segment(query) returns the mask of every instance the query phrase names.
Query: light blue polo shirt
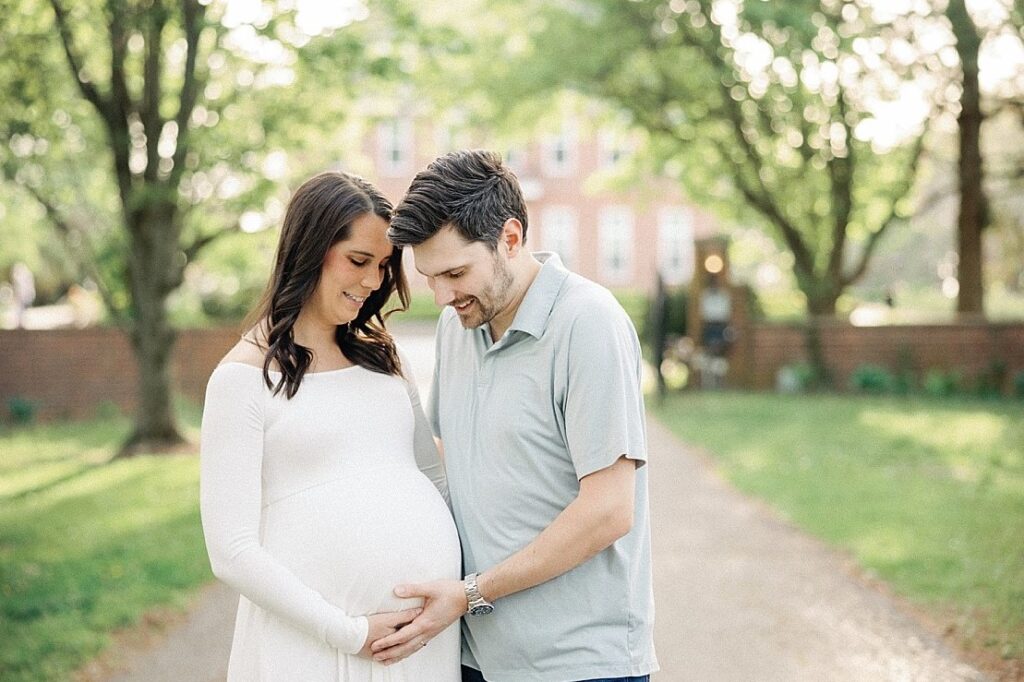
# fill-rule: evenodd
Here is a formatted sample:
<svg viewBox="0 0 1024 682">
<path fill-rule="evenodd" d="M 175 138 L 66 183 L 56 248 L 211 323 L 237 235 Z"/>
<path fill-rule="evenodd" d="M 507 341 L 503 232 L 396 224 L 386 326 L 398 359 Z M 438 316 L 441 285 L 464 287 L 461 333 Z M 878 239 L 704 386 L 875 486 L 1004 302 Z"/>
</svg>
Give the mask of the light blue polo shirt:
<svg viewBox="0 0 1024 682">
<path fill-rule="evenodd" d="M 543 264 L 505 335 L 493 344 L 487 326 L 464 330 L 453 309 L 445 308 L 437 329 L 435 371 L 429 407 L 433 430 L 443 441 L 453 511 L 462 543 L 465 572 L 483 572 L 529 544 L 578 496 L 580 478 L 607 467 L 623 455 L 637 461 L 634 525 L 629 533 L 589 561 L 548 582 L 498 600 L 492 615 L 463 618 L 463 663 L 481 670 L 490 682 L 563 682 L 596 678 L 646 675 L 658 669 L 653 644 L 653 608 L 644 408 L 640 385 L 642 361 L 637 335 L 627 315 L 607 289 L 566 270 L 554 254 L 535 254 Z"/>
</svg>

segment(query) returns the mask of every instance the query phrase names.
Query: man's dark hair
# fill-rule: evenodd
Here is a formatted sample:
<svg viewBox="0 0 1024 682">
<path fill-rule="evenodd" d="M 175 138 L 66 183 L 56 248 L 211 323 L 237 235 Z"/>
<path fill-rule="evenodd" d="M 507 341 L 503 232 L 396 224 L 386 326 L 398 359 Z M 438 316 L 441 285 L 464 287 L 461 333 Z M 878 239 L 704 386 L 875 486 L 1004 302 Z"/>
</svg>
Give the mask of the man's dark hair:
<svg viewBox="0 0 1024 682">
<path fill-rule="evenodd" d="M 442 228 L 450 225 L 468 242 L 484 242 L 495 250 L 505 221 L 515 217 L 522 225 L 524 243 L 526 239 L 527 223 L 526 205 L 517 178 L 502 162 L 500 155 L 493 152 L 480 150 L 462 150 L 441 156 L 415 177 L 405 197 L 394 211 L 388 234 L 389 239 L 397 246 L 415 246 L 434 236 Z"/>
</svg>

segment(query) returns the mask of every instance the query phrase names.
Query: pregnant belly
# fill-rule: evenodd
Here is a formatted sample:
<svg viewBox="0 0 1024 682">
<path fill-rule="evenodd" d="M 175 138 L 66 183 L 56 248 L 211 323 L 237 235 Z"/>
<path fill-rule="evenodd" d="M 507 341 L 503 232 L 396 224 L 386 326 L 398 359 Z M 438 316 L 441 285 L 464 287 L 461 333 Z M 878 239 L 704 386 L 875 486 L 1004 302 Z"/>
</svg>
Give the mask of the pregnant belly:
<svg viewBox="0 0 1024 682">
<path fill-rule="evenodd" d="M 449 510 L 432 484 L 416 470 L 392 470 L 345 477 L 295 494 L 274 503 L 264 509 L 263 544 L 266 549 L 329 601 L 355 616 L 418 606 L 421 600 L 400 600 L 391 592 L 396 584 L 460 577 L 461 559 L 457 534 Z"/>
</svg>

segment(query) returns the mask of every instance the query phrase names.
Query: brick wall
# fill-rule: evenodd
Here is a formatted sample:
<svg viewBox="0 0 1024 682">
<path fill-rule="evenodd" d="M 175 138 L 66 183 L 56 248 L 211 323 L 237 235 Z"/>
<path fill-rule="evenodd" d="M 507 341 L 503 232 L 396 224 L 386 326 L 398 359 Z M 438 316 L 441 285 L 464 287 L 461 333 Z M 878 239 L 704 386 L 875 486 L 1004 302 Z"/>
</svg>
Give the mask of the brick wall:
<svg viewBox="0 0 1024 682">
<path fill-rule="evenodd" d="M 76 330 L 0 330 L 0 413 L 5 419 L 10 398 L 25 398 L 36 404 L 39 418 L 83 418 L 92 416 L 99 405 L 112 402 L 127 412 L 134 408 L 138 376 L 131 347 L 125 335 L 116 329 L 99 328 Z M 969 382 L 989 368 L 991 361 L 1000 360 L 1007 365 L 1007 382 L 1024 369 L 1024 324 L 972 324 L 915 326 L 859 327 L 831 322 L 822 328 L 822 340 L 827 360 L 835 375 L 837 389 L 847 387 L 850 374 L 861 364 L 874 363 L 895 370 L 900 367 L 901 355 L 908 355 L 918 377 L 931 368 L 958 369 Z M 732 359 L 731 383 L 739 387 L 767 390 L 773 388 L 776 374 L 783 365 L 805 360 L 804 334 L 800 326 L 758 323 L 741 323 Z M 174 389 L 192 400 L 201 401 L 208 377 L 221 357 L 238 339 L 237 327 L 180 331 L 171 366 Z"/>
<path fill-rule="evenodd" d="M 1007 381 L 1003 391 L 1010 391 L 1009 382 L 1015 374 L 1024 370 L 1024 324 L 999 324 L 969 323 L 938 325 L 855 327 L 845 323 L 831 322 L 823 325 L 821 336 L 826 362 L 834 373 L 835 387 L 845 390 L 852 372 L 861 365 L 871 363 L 895 371 L 903 368 L 907 359 L 918 379 L 930 369 L 957 370 L 970 385 L 996 361 L 1006 363 Z M 797 325 L 750 323 L 739 330 L 734 361 L 741 370 L 735 376 L 736 384 L 747 388 L 768 389 L 773 388 L 777 371 L 785 364 L 806 360 L 803 329 Z"/>
<path fill-rule="evenodd" d="M 97 407 L 105 403 L 113 403 L 127 412 L 135 407 L 138 379 L 137 368 L 128 338 L 119 329 L 91 328 L 78 330 L 0 330 L 0 416 L 6 417 L 9 401 L 13 398 L 27 399 L 36 405 L 38 418 L 83 418 L 93 416 Z M 175 346 L 171 367 L 172 382 L 176 390 L 193 400 L 202 400 L 208 377 L 219 360 L 238 338 L 237 328 L 224 328 L 181 331 Z"/>
<path fill-rule="evenodd" d="M 605 182 L 592 183 L 591 178 L 608 173 L 602 162 L 599 132 L 581 125 L 567 142 L 572 163 L 569 172 L 555 176 L 544 169 L 545 144 L 538 137 L 519 148 L 513 169 L 523 186 L 529 219 L 528 246 L 530 251 L 551 250 L 545 231 L 544 210 L 552 206 L 568 210 L 575 220 L 575 257 L 569 269 L 611 288 L 629 288 L 652 291 L 659 258 L 659 211 L 664 208 L 685 208 L 691 220 L 694 237 L 708 236 L 717 230 L 714 218 L 690 203 L 680 189 L 679 183 L 666 177 L 650 176 L 627 191 L 616 191 Z M 399 118 L 410 126 L 409 135 L 400 146 L 408 161 L 404 172 L 393 172 L 383 161 L 388 155 L 380 132 L 365 136 L 363 151 L 371 166 L 351 168 L 371 179 L 395 204 L 404 196 L 415 174 L 449 149 L 450 141 L 445 139 L 446 128 L 432 120 Z M 627 274 L 619 281 L 609 280 L 599 260 L 600 243 L 599 226 L 601 209 L 613 206 L 628 208 L 631 216 L 632 254 Z M 484 131 L 475 131 L 455 146 L 467 148 L 489 148 Z M 426 290 L 426 281 L 413 267 L 414 257 L 409 253 L 404 260 L 412 287 Z"/>
<path fill-rule="evenodd" d="M 240 330 L 238 326 L 210 329 L 201 329 L 185 330 L 180 333 L 175 347 L 173 373 L 175 387 L 181 394 L 192 400 L 201 401 L 205 394 L 206 385 L 210 375 L 226 352 L 240 339 Z"/>
</svg>

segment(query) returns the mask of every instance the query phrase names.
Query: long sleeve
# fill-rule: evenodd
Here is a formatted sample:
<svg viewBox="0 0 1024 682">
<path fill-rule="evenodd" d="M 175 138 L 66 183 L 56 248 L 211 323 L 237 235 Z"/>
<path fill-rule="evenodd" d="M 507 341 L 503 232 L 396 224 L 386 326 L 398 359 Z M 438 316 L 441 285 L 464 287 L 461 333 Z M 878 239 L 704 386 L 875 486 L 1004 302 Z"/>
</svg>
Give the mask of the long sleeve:
<svg viewBox="0 0 1024 682">
<path fill-rule="evenodd" d="M 439 453 L 430 427 L 425 415 L 415 378 L 407 356 L 400 352 L 403 372 L 415 420 L 414 437 L 414 450 L 417 466 L 432 482 L 450 508 L 450 499 L 445 469 Z"/>
<path fill-rule="evenodd" d="M 201 431 L 200 505 L 203 528 L 212 569 L 216 576 L 258 606 L 286 618 L 344 653 L 355 654 L 363 647 L 368 633 L 368 620 L 364 617 L 352 617 L 330 603 L 261 547 L 259 533 L 261 516 L 265 389 L 261 384 L 263 374 L 256 368 L 235 363 L 219 366 L 212 375 L 207 388 Z"/>
</svg>

